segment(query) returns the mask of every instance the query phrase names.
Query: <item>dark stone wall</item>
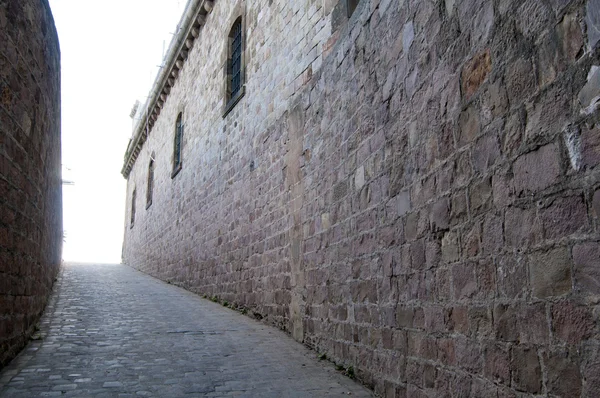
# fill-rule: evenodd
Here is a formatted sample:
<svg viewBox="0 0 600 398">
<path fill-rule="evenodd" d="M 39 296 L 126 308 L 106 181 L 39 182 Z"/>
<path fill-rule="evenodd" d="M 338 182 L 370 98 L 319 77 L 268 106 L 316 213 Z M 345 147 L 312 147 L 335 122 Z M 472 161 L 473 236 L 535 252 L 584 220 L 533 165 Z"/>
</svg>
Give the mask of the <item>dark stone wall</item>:
<svg viewBox="0 0 600 398">
<path fill-rule="evenodd" d="M 594 397 L 600 395 L 600 114 L 596 108 L 600 92 L 599 0 L 435 0 L 362 0 L 350 20 L 342 21 L 343 9 L 335 1 L 291 3 L 283 0 L 252 3 L 248 11 L 248 67 L 246 95 L 224 120 L 209 89 L 219 83 L 219 46 L 203 54 L 196 44 L 141 152 L 157 152 L 153 205 L 144 211 L 140 201 L 134 227 L 126 226 L 124 260 L 134 267 L 208 297 L 228 302 L 289 331 L 294 337 L 346 367 L 352 367 L 357 377 L 388 397 Z M 321 20 L 336 26 L 308 69 L 301 66 L 299 79 L 275 80 L 310 55 L 292 43 L 314 43 L 310 34 L 302 41 L 296 31 L 316 32 Z M 173 127 L 180 108 L 186 116 L 183 169 L 177 177 L 170 179 Z M 141 153 L 129 177 L 128 212 L 133 188 L 144 198 L 149 158 Z M 230 3 L 217 2 L 202 34 L 207 43 L 218 43 L 218 19 Z M 291 95 L 289 101 L 268 102 L 283 91 Z"/>
<path fill-rule="evenodd" d="M 47 0 L 0 0 L 0 368 L 17 354 L 28 340 L 45 306 L 61 261 L 62 235 L 62 203 L 60 121 L 60 53 L 58 39 L 49 5 Z"/>
</svg>

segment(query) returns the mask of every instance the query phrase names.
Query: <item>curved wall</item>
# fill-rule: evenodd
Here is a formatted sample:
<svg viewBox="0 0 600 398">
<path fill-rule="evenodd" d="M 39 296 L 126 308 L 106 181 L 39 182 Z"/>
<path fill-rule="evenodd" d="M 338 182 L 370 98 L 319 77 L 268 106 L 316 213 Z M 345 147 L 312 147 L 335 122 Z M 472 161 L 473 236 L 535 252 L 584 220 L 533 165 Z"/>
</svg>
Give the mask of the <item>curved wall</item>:
<svg viewBox="0 0 600 398">
<path fill-rule="evenodd" d="M 137 194 L 135 225 L 126 224 L 124 260 L 133 267 L 206 296 L 244 308 L 347 367 L 379 393 L 389 397 L 467 397 L 600 396 L 600 271 L 600 115 L 594 104 L 600 95 L 599 1 L 481 0 L 362 0 L 349 20 L 342 1 L 216 1 L 182 67 L 128 176 L 128 213 L 134 188 Z M 223 77 L 227 56 L 226 39 L 239 7 L 246 10 L 246 95 L 223 117 Z M 172 177 L 173 139 L 178 112 L 183 112 L 185 126 L 181 172 Z M 155 162 L 152 205 L 146 208 L 148 165 L 153 151 Z"/>
<path fill-rule="evenodd" d="M 20 351 L 33 331 L 45 306 L 61 262 L 62 234 L 62 199 L 60 127 L 60 53 L 57 33 L 47 0 L 9 0 L 0 2 L 0 367 L 4 365 Z"/>
</svg>

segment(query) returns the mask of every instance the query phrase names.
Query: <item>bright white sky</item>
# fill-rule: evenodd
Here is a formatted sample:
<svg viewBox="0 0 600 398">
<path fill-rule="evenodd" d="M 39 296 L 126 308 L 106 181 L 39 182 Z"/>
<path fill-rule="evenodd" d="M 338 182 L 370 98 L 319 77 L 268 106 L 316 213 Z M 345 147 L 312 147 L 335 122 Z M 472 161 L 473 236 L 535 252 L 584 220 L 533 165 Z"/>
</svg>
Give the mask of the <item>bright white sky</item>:
<svg viewBox="0 0 600 398">
<path fill-rule="evenodd" d="M 186 0 L 105 0 L 101 1 L 63 0 L 49 0 L 59 35 L 62 64 L 62 149 L 63 179 L 74 181 L 76 185 L 63 187 L 64 228 L 66 236 L 62 257 L 67 261 L 108 262 L 120 262 L 124 223 L 126 181 L 120 174 L 126 147 L 132 131 L 132 121 L 128 116 L 136 99 L 144 103 L 162 61 L 163 47 L 166 51 L 186 4 Z"/>
</svg>

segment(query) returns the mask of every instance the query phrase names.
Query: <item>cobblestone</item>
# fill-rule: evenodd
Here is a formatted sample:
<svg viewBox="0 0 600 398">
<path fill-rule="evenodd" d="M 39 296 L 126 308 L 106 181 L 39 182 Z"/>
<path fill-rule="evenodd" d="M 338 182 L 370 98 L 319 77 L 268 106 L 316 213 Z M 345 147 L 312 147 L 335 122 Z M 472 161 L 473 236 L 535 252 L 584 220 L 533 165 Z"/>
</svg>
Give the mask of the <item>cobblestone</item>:
<svg viewBox="0 0 600 398">
<path fill-rule="evenodd" d="M 50 303 L 41 322 L 41 330 L 18 357 L 0 373 L 0 397 L 157 397 L 306 397 L 339 396 L 372 397 L 370 391 L 338 372 L 331 363 L 318 360 L 316 353 L 299 344 L 282 332 L 182 289 L 159 281 L 123 265 L 68 264 L 62 270 Z"/>
</svg>

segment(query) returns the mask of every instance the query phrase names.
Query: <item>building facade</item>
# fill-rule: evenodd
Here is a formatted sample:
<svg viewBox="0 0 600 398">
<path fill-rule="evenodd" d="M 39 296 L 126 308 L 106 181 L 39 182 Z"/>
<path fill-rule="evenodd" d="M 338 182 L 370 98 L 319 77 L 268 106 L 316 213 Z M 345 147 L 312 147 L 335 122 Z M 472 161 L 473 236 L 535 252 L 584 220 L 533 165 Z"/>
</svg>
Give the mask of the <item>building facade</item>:
<svg viewBox="0 0 600 398">
<path fill-rule="evenodd" d="M 60 53 L 58 39 L 48 0 L 0 0 L 0 368 L 13 358 L 28 341 L 45 307 L 61 262 L 62 238 L 62 215 L 60 79 Z"/>
<path fill-rule="evenodd" d="M 126 153 L 122 172 L 128 181 L 123 262 L 149 274 L 202 295 L 246 309 L 249 314 L 284 329 L 297 339 L 349 369 L 378 393 L 388 397 L 464 396 L 483 397 L 548 396 L 591 397 L 600 395 L 600 129 L 597 105 L 600 95 L 600 0 L 464 0 L 298 0 L 222 1 L 190 0 Z"/>
</svg>

